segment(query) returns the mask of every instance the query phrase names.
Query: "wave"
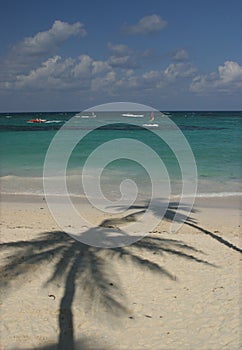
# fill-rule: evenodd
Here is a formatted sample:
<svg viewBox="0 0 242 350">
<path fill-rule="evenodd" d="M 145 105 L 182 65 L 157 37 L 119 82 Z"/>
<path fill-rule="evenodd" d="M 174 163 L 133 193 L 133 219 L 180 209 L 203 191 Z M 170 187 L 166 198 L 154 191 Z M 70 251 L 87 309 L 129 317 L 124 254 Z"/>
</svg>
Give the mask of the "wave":
<svg viewBox="0 0 242 350">
<path fill-rule="evenodd" d="M 196 193 L 195 197 L 198 198 L 221 198 L 242 196 L 242 192 L 212 192 L 210 193 Z M 192 198 L 195 196 L 192 194 L 188 195 L 186 195 L 182 198 Z M 174 195 L 173 198 L 177 198 L 181 197 L 181 195 Z"/>
<path fill-rule="evenodd" d="M 57 123 L 61 123 L 65 121 L 61 120 L 50 120 L 43 123 L 46 123 L 44 124 Z"/>
<path fill-rule="evenodd" d="M 43 192 L 11 192 L 1 191 L 0 194 L 0 196 L 15 196 L 40 197 L 45 197 L 45 193 Z M 73 193 L 69 193 L 69 196 L 73 198 L 85 198 L 85 196 L 83 195 Z M 62 194 L 54 193 L 56 194 L 51 193 L 51 197 L 59 197 L 57 198 L 66 197 Z"/>
<path fill-rule="evenodd" d="M 242 192 L 222 192 L 218 193 L 215 192 L 211 193 L 196 193 L 195 198 L 218 198 L 237 197 L 242 197 Z M 23 191 L 18 192 L 16 191 L 0 191 L 0 195 L 29 196 L 45 196 L 45 195 L 44 191 L 35 191 L 37 192 Z M 86 197 L 82 194 L 70 193 L 69 194 L 70 197 L 80 198 L 84 198 Z M 59 193 L 51 193 L 51 196 L 56 197 L 64 197 L 64 195 Z M 175 198 L 179 198 L 182 196 L 180 195 L 171 195 L 171 199 Z M 186 195 L 182 198 L 192 198 L 195 196 L 191 194 L 192 195 Z"/>
<path fill-rule="evenodd" d="M 0 177 L 0 194 L 7 195 L 44 196 L 45 195 L 43 185 L 43 176 L 20 176 L 9 174 Z M 239 182 L 230 182 L 226 184 L 207 181 L 200 185 L 196 194 L 184 194 L 184 199 L 194 198 L 192 197 L 201 198 L 217 198 L 242 197 L 241 187 Z M 83 197 L 83 189 L 80 182 L 81 176 L 81 170 L 74 169 L 66 176 L 66 181 L 70 196 L 75 197 Z M 119 171 L 112 171 L 112 180 L 109 182 L 109 175 L 103 174 L 101 179 L 102 189 L 105 193 L 119 193 L 120 187 Z M 150 196 L 150 182 L 141 177 L 139 178 L 136 177 L 138 186 L 138 193 L 146 196 Z M 48 178 L 46 176 L 45 179 L 53 182 L 54 186 L 56 182 L 56 188 L 52 185 L 54 196 L 63 196 L 63 193 L 59 193 L 59 180 L 63 178 L 58 174 L 54 174 Z M 181 181 L 179 181 L 172 183 L 170 198 L 181 198 Z M 97 173 L 96 169 L 93 169 L 86 177 L 87 180 L 96 179 Z"/>
</svg>

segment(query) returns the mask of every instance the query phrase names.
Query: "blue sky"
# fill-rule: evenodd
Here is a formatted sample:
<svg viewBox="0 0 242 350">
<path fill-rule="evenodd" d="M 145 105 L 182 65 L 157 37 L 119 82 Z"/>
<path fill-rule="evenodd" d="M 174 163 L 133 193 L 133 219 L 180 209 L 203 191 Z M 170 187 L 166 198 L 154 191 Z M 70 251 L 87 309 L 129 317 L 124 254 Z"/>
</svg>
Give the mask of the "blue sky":
<svg viewBox="0 0 242 350">
<path fill-rule="evenodd" d="M 0 111 L 77 111 L 104 103 L 122 101 L 142 103 L 161 110 L 242 110 L 242 2 L 238 0 L 211 0 L 207 1 L 175 0 L 166 1 L 158 0 L 119 0 L 41 0 L 1 0 L 0 29 L 1 44 L 0 49 Z"/>
</svg>

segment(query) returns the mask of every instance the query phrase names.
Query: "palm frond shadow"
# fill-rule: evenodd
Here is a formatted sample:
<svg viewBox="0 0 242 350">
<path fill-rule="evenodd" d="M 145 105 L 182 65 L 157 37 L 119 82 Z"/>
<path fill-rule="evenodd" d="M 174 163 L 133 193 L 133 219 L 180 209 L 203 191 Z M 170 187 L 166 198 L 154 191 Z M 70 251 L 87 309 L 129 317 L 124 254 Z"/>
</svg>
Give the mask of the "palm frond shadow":
<svg viewBox="0 0 242 350">
<path fill-rule="evenodd" d="M 142 204 L 136 205 L 131 205 L 128 209 L 136 212 L 131 213 L 120 219 L 107 219 L 102 222 L 101 226 L 108 227 L 115 227 L 120 224 L 125 224 L 129 222 L 136 221 L 139 216 L 143 215 L 145 211 L 149 208 L 153 213 L 156 217 L 163 219 L 166 221 L 174 221 L 180 223 L 185 223 L 190 222 L 195 224 L 196 220 L 191 217 L 189 213 L 195 213 L 198 211 L 185 204 L 182 205 L 177 202 L 171 202 L 167 204 L 163 199 L 156 198 L 158 199 L 153 200 L 153 204 L 150 208 L 150 202 L 145 200 Z M 111 207 L 117 210 L 123 211 L 127 207 L 121 206 L 116 206 Z M 165 206 L 165 210 L 162 216 L 161 208 Z"/>
<path fill-rule="evenodd" d="M 58 231 L 42 233 L 39 237 L 28 241 L 20 241 L 1 244 L 1 249 L 7 252 L 6 263 L 1 269 L 3 277 L 3 286 L 7 288 L 9 282 L 20 276 L 30 273 L 32 268 L 42 264 L 52 263 L 53 267 L 52 276 L 44 283 L 61 282 L 65 286 L 59 309 L 59 336 L 57 350 L 71 350 L 75 349 L 74 340 L 74 332 L 72 306 L 77 287 L 81 286 L 82 290 L 86 294 L 85 302 L 89 304 L 84 307 L 92 308 L 92 300 L 97 299 L 105 311 L 116 317 L 124 315 L 129 311 L 126 306 L 125 294 L 121 289 L 117 276 L 111 264 L 115 260 L 131 263 L 172 280 L 177 280 L 174 275 L 161 265 L 160 261 L 154 258 L 158 255 L 167 254 L 199 263 L 215 266 L 195 255 L 203 252 L 186 244 L 182 241 L 174 239 L 166 239 L 159 236 L 147 236 L 137 241 L 131 245 L 108 249 L 92 247 L 76 241 L 65 233 Z M 118 224 L 113 218 L 111 223 L 106 220 L 99 225 L 98 230 L 105 237 L 108 227 Z M 137 213 L 131 216 L 131 220 L 135 220 L 140 211 L 144 211 L 146 207 L 136 207 Z M 143 252 L 149 258 L 144 258 Z M 88 235 L 89 229 L 84 233 Z M 169 209 L 172 214 L 174 209 Z"/>
<path fill-rule="evenodd" d="M 200 226 L 196 220 L 188 215 L 190 213 L 195 213 L 199 210 L 192 208 L 191 210 L 190 207 L 185 204 L 181 205 L 177 202 L 170 202 L 163 216 L 163 220 L 172 222 L 173 221 L 187 225 L 194 228 L 198 230 L 202 233 L 207 235 L 218 242 L 238 252 L 242 253 L 241 249 L 220 236 Z M 130 206 L 130 210 L 136 210 L 136 212 L 131 214 L 126 215 L 123 219 L 122 225 L 131 221 L 135 221 L 137 217 L 141 216 L 146 210 L 149 206 L 149 202 L 145 202 L 144 204 L 140 205 L 136 205 Z M 156 205 L 152 209 L 154 216 L 161 217 L 160 208 L 164 204 L 161 199 L 156 199 Z M 112 220 L 107 220 L 102 224 L 106 227 L 115 227 L 115 220 L 111 219 Z M 124 209 L 124 207 L 119 207 L 120 211 Z M 119 218 L 118 222 L 119 224 L 121 220 Z M 178 213 L 178 209 L 180 210 Z"/>
</svg>

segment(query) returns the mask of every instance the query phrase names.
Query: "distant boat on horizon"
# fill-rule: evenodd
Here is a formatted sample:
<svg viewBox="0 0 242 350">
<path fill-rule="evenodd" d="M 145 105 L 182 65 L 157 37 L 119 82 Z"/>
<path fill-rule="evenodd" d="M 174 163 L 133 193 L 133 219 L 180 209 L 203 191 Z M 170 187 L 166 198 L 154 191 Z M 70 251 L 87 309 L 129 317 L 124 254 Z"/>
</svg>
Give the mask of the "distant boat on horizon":
<svg viewBox="0 0 242 350">
<path fill-rule="evenodd" d="M 143 114 L 139 114 L 127 113 L 123 113 L 122 116 L 125 117 L 140 118 L 144 117 L 144 115 Z"/>
<path fill-rule="evenodd" d="M 79 114 L 74 115 L 75 118 L 84 118 L 82 119 L 96 118 L 96 114 L 95 116 L 94 112 L 92 112 L 91 115 L 83 115 L 79 113 Z"/>
<path fill-rule="evenodd" d="M 150 119 L 150 123 L 146 123 L 142 125 L 145 127 L 151 127 L 151 128 L 155 127 L 159 127 L 159 124 L 158 123 L 154 123 L 155 119 L 155 115 L 153 111 L 152 111 Z"/>
<path fill-rule="evenodd" d="M 44 123 L 48 120 L 45 119 L 36 118 L 28 120 L 28 123 Z"/>
</svg>

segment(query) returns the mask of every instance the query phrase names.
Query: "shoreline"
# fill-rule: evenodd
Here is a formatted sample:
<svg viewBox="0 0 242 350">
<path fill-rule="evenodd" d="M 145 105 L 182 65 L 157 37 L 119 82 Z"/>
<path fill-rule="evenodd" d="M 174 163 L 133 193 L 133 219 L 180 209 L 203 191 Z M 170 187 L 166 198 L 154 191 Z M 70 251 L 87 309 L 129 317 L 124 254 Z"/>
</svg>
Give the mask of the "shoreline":
<svg viewBox="0 0 242 350">
<path fill-rule="evenodd" d="M 236 196 L 206 198 L 200 197 L 195 198 L 194 204 L 188 217 L 204 227 L 216 230 L 216 227 L 223 226 L 228 234 L 234 230 L 237 233 L 242 225 L 242 195 Z M 32 218 L 39 215 L 44 216 L 46 221 L 46 227 L 52 223 L 52 226 L 58 227 L 50 212 L 45 196 L 25 195 L 14 195 L 2 195 L 0 198 L 0 209 L 3 219 L 7 214 L 8 220 L 14 221 L 15 214 L 21 212 L 31 211 Z M 126 214 L 111 214 L 105 213 L 95 208 L 83 197 L 70 197 L 77 210 L 85 212 L 87 219 L 94 219 L 94 224 L 97 225 L 108 218 L 125 216 Z M 61 197 L 53 197 L 57 204 L 61 204 Z M 177 198 L 170 198 L 170 203 L 178 203 Z M 135 204 L 142 206 L 145 202 L 141 201 Z M 179 231 L 183 232 L 184 228 L 184 223 Z M 161 226 L 165 220 L 163 217 L 160 224 Z M 181 210 L 181 214 L 186 214 L 186 210 L 184 211 Z M 130 211 L 128 211 L 126 215 L 130 215 Z M 184 206 L 186 206 L 186 202 L 184 201 Z"/>
<path fill-rule="evenodd" d="M 198 194 L 195 197 L 194 203 L 194 207 L 210 208 L 233 209 L 240 211 L 242 210 L 242 195 L 241 191 L 236 193 L 232 193 L 226 196 L 221 196 L 220 192 L 216 195 L 210 196 L 209 193 L 205 196 Z M 46 199 L 44 194 L 12 194 L 0 193 L 0 206 L 3 206 L 8 203 L 29 203 L 36 204 L 45 203 Z M 82 205 L 88 206 L 88 202 L 84 196 L 74 196 L 70 195 L 70 199 L 75 203 Z M 170 196 L 170 202 L 178 201 L 180 197 L 176 196 Z M 56 195 L 51 197 L 56 199 L 59 202 L 63 196 Z M 186 196 L 183 201 L 186 205 Z M 187 197 L 189 203 L 190 197 Z M 142 199 L 140 202 L 142 203 Z"/>
</svg>

